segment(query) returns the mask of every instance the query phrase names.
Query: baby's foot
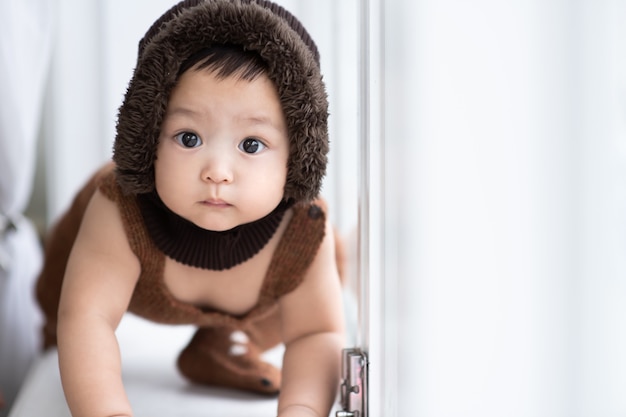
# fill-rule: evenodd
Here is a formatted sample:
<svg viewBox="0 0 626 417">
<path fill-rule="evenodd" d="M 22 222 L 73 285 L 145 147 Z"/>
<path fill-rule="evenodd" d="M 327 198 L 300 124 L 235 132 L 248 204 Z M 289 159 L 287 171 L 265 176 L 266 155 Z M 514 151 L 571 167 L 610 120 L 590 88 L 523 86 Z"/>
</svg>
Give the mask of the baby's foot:
<svg viewBox="0 0 626 417">
<path fill-rule="evenodd" d="M 263 361 L 260 356 L 261 352 L 258 348 L 243 331 L 226 328 L 213 329 L 209 328 L 201 328 L 196 333 L 191 341 L 178 358 L 178 366 L 182 374 L 193 382 L 206 385 L 227 387 L 271 395 L 279 393 L 281 378 L 280 370 L 270 364 Z"/>
</svg>

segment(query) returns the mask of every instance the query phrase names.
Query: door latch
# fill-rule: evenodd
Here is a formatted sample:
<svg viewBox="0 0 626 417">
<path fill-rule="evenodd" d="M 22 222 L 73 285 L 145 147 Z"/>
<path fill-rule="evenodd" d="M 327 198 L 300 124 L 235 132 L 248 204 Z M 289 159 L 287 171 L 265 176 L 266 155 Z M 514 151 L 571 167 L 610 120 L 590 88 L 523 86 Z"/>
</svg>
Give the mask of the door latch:
<svg viewBox="0 0 626 417">
<path fill-rule="evenodd" d="M 340 389 L 341 404 L 342 410 L 336 412 L 336 417 L 368 417 L 367 409 L 368 401 L 368 364 L 367 356 L 364 352 L 357 348 L 343 349 L 342 366 L 342 379 Z"/>
</svg>

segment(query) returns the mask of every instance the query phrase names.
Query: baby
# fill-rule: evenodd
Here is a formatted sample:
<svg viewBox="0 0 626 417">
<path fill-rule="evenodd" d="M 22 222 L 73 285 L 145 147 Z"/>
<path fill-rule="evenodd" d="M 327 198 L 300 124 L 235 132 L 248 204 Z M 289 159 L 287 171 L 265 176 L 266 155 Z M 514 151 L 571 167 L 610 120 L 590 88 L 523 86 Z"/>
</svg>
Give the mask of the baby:
<svg viewBox="0 0 626 417">
<path fill-rule="evenodd" d="M 46 261 L 37 286 L 38 299 L 46 317 L 44 336 L 46 346 L 58 346 L 62 384 L 73 417 L 133 416 L 121 379 L 121 359 L 114 331 L 127 310 L 153 321 L 170 324 L 195 324 L 199 329 L 178 358 L 178 368 L 191 382 L 278 395 L 278 416 L 328 416 L 337 391 L 343 335 L 341 291 L 334 234 L 318 195 L 327 164 L 327 99 L 320 71 L 318 50 L 302 25 L 284 9 L 266 0 L 184 0 L 158 18 L 140 42 L 137 65 L 119 113 L 112 163 L 97 172 L 51 231 L 46 243 Z M 281 371 L 261 359 L 261 352 L 281 342 L 286 346 Z"/>
</svg>

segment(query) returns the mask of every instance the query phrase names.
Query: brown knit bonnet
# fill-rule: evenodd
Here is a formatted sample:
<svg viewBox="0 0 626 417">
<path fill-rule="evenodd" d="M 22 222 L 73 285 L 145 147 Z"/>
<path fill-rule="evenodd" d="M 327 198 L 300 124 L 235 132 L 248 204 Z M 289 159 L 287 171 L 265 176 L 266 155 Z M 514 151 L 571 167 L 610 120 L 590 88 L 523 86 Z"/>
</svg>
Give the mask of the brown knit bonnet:
<svg viewBox="0 0 626 417">
<path fill-rule="evenodd" d="M 276 85 L 286 119 L 290 142 L 290 152 L 284 198 L 299 201 L 309 201 L 318 196 L 326 169 L 328 146 L 328 101 L 320 70 L 318 50 L 311 38 L 298 20 L 282 7 L 265 0 L 184 0 L 170 9 L 153 24 L 139 44 L 138 60 L 123 103 L 119 111 L 113 158 L 117 167 L 117 180 L 124 193 L 137 194 L 152 192 L 154 188 L 154 163 L 161 125 L 180 65 L 191 55 L 213 45 L 240 45 L 246 50 L 257 52 L 268 65 L 268 76 Z"/>
</svg>

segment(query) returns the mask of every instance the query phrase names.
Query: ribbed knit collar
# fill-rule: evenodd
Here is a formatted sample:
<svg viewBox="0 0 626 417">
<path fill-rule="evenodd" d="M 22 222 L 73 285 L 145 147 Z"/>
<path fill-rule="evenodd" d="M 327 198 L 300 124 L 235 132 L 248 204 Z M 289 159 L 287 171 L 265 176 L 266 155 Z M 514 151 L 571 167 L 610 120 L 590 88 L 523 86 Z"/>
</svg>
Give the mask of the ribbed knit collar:
<svg viewBox="0 0 626 417">
<path fill-rule="evenodd" d="M 219 232 L 203 229 L 169 210 L 155 192 L 138 195 L 139 207 L 148 232 L 156 246 L 169 257 L 179 262 L 191 266 L 211 270 L 226 270 L 244 262 L 254 256 L 267 244 L 278 228 L 286 210 L 290 207 L 290 203 L 282 202 L 269 214 L 263 218 L 253 222 L 241 225 L 227 231 Z"/>
</svg>

